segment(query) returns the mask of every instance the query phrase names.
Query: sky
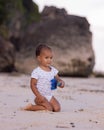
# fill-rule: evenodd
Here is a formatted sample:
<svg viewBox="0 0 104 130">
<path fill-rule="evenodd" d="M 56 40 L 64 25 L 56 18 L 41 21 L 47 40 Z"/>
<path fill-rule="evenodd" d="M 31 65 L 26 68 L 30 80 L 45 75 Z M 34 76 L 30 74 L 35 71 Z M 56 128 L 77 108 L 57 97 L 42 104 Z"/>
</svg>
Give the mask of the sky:
<svg viewBox="0 0 104 130">
<path fill-rule="evenodd" d="M 92 41 L 93 48 L 95 55 L 95 65 L 94 70 L 96 71 L 100 71 L 104 72 L 104 58 L 103 60 L 104 56 L 104 0 L 33 0 L 38 4 L 40 13 L 43 10 L 44 6 L 54 6 L 60 8 L 65 8 L 68 14 L 75 15 L 79 16 L 86 17 L 88 21 L 90 24 L 90 30 L 92 31 L 93 35 L 93 43 Z"/>
</svg>

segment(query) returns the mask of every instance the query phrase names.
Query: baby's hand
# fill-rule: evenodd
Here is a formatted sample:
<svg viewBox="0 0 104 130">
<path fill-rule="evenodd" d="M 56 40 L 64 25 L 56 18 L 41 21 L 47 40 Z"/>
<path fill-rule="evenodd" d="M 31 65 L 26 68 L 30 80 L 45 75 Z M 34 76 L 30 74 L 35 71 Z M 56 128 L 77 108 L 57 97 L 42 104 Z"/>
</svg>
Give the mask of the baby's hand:
<svg viewBox="0 0 104 130">
<path fill-rule="evenodd" d="M 62 88 L 65 86 L 65 82 L 62 80 L 61 80 L 57 83 L 57 87 L 58 85 L 61 89 Z"/>
</svg>

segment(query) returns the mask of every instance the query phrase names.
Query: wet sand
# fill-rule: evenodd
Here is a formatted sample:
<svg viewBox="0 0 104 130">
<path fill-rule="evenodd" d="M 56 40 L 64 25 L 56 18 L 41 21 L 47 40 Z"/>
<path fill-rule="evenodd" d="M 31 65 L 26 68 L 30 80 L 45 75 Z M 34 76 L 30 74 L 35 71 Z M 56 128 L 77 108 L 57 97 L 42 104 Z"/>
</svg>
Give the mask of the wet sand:
<svg viewBox="0 0 104 130">
<path fill-rule="evenodd" d="M 20 107 L 24 106 L 32 101 L 32 93 L 30 88 L 29 87 L 30 76 L 29 75 L 19 74 L 7 74 L 1 73 L 0 76 L 0 129 L 3 130 L 69 130 L 67 129 L 74 130 L 104 130 L 104 78 L 63 78 L 66 84 L 65 88 L 61 89 L 56 89 L 58 90 L 53 93 L 55 93 L 55 97 L 58 99 L 61 104 L 62 110 L 61 108 L 61 112 L 56 112 L 58 113 L 46 111 L 39 111 L 35 112 L 31 111 L 24 111 L 20 110 Z"/>
</svg>

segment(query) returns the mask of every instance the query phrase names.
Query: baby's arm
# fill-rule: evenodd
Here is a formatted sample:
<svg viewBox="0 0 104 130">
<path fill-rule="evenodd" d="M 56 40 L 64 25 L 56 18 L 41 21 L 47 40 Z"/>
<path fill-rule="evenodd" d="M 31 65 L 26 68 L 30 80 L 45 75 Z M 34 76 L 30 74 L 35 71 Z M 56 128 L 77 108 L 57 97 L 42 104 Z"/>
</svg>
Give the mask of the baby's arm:
<svg viewBox="0 0 104 130">
<path fill-rule="evenodd" d="M 58 74 L 55 76 L 55 77 L 59 85 L 57 85 L 61 88 L 63 88 L 65 86 L 65 82 L 60 78 Z"/>
<path fill-rule="evenodd" d="M 36 86 L 37 84 L 37 80 L 35 78 L 31 78 L 30 85 L 32 90 L 34 94 L 37 98 L 39 102 L 41 102 L 46 98 L 42 96 L 38 90 Z"/>
</svg>

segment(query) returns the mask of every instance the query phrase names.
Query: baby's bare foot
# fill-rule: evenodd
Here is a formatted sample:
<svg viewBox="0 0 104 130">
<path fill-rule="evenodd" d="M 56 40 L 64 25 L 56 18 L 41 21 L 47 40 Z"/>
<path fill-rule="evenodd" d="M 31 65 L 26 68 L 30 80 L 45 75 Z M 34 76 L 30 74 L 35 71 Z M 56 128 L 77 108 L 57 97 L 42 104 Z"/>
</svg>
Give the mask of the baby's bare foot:
<svg viewBox="0 0 104 130">
<path fill-rule="evenodd" d="M 32 104 L 31 103 L 26 106 L 21 108 L 21 110 L 31 110 Z"/>
</svg>

